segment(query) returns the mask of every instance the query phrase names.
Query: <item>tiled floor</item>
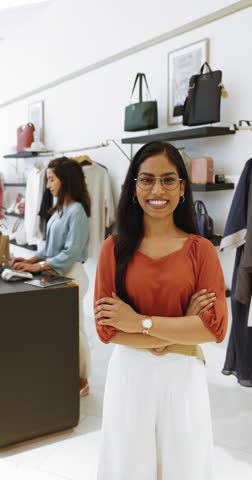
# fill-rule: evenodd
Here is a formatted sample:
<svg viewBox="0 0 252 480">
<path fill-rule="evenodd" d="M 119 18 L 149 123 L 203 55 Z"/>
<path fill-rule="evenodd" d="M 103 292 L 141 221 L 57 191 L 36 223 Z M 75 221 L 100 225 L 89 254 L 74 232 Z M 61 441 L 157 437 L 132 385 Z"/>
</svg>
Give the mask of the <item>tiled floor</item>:
<svg viewBox="0 0 252 480">
<path fill-rule="evenodd" d="M 73 430 L 60 433 L 0 450 L 0 480 L 92 480 L 96 479 L 97 460 L 100 436 L 103 391 L 107 364 L 113 346 L 101 344 L 96 337 L 91 317 L 86 317 L 86 324 L 93 355 L 93 374 L 90 381 L 91 387 L 91 394 L 87 397 L 81 399 L 81 413 L 79 426 Z M 207 360 L 207 372 L 209 383 L 215 443 L 216 480 L 251 480 L 252 476 L 252 389 L 239 386 L 234 377 L 227 377 L 221 374 L 225 353 L 226 342 L 221 345 L 211 344 L 203 345 Z"/>
</svg>

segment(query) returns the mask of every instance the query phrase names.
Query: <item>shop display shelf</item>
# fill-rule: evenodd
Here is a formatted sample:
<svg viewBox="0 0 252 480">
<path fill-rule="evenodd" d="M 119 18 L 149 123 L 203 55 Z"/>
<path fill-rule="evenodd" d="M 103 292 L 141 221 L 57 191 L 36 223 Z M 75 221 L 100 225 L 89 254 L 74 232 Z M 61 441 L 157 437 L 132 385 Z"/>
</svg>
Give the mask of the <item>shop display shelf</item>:
<svg viewBox="0 0 252 480">
<path fill-rule="evenodd" d="M 25 215 L 13 213 L 9 213 L 5 212 L 6 217 L 7 216 L 11 216 L 19 218 L 22 218 L 23 220 L 24 216 Z"/>
<path fill-rule="evenodd" d="M 191 190 L 195 192 L 199 192 L 216 191 L 227 190 L 234 189 L 234 183 L 230 183 L 226 182 L 228 183 L 223 183 L 203 184 L 191 184 Z"/>
<path fill-rule="evenodd" d="M 207 137 L 213 137 L 223 135 L 232 135 L 236 133 L 235 130 L 232 130 L 228 127 L 205 126 L 203 127 L 193 128 L 189 128 L 181 130 L 164 132 L 151 134 L 142 136 L 124 138 L 121 140 L 123 144 L 144 144 L 153 141 L 172 141 L 187 139 L 191 139 Z"/>
<path fill-rule="evenodd" d="M 3 155 L 3 158 L 27 158 L 48 156 L 52 154 L 53 153 L 52 151 L 44 152 L 30 152 L 31 151 L 27 152 L 13 153 L 11 154 Z"/>
<path fill-rule="evenodd" d="M 3 184 L 5 185 L 3 186 L 8 187 L 26 187 L 26 183 L 9 183 L 7 182 Z"/>
<path fill-rule="evenodd" d="M 34 251 L 38 250 L 36 245 L 30 245 L 26 244 L 22 245 L 17 244 L 16 240 L 15 239 L 11 239 L 13 240 L 10 240 L 10 244 L 23 248 L 28 249 Z"/>
</svg>

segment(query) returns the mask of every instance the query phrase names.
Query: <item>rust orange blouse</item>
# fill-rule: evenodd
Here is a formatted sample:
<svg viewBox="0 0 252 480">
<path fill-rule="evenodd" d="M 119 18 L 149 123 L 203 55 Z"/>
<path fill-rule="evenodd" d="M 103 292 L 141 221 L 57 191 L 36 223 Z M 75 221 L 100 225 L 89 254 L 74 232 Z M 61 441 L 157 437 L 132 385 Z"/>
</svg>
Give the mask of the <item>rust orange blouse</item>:
<svg viewBox="0 0 252 480">
<path fill-rule="evenodd" d="M 138 313 L 148 316 L 177 317 L 184 316 L 191 296 L 197 291 L 205 289 L 216 294 L 216 299 L 212 308 L 199 316 L 205 325 L 214 335 L 218 343 L 224 339 L 227 327 L 227 308 L 225 294 L 225 286 L 223 274 L 219 259 L 214 247 L 210 241 L 194 234 L 190 234 L 182 249 L 178 250 L 159 259 L 153 259 L 136 250 L 129 264 L 126 275 L 126 286 L 129 296 L 137 307 Z M 107 296 L 112 297 L 112 291 L 116 292 L 115 285 L 115 273 L 114 238 L 111 236 L 104 241 L 101 249 L 97 267 L 94 300 Z M 108 343 L 117 331 L 116 327 L 104 326 L 96 324 L 97 332 L 102 342 Z"/>
</svg>

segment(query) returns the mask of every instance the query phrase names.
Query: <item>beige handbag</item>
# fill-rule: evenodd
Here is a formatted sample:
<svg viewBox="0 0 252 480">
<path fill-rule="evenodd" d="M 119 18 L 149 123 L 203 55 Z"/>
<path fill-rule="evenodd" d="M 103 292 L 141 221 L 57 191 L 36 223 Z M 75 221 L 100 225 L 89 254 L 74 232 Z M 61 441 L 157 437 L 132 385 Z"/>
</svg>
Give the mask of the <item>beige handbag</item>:
<svg viewBox="0 0 252 480">
<path fill-rule="evenodd" d="M 0 232 L 0 266 L 3 266 L 8 265 L 10 259 L 9 242 L 9 236 L 5 235 L 2 235 L 2 232 Z"/>
</svg>

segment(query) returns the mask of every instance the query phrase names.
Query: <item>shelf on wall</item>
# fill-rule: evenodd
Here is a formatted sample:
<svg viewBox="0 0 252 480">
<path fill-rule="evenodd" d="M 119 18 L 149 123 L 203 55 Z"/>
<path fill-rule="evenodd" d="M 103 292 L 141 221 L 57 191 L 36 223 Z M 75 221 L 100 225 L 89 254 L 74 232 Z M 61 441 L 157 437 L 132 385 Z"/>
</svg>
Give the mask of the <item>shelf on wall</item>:
<svg viewBox="0 0 252 480">
<path fill-rule="evenodd" d="M 22 245 L 17 244 L 15 239 L 11 239 L 13 240 L 10 240 L 10 244 L 23 248 L 28 249 L 34 251 L 38 250 L 37 249 L 37 246 L 35 245 L 30 245 L 26 244 Z"/>
<path fill-rule="evenodd" d="M 24 217 L 25 216 L 21 214 L 17 214 L 13 212 L 9 213 L 5 212 L 5 215 L 10 216 L 21 218 L 23 219 Z"/>
<path fill-rule="evenodd" d="M 191 184 L 191 190 L 195 192 L 215 191 L 226 190 L 234 189 L 234 183 L 215 183 L 211 184 Z"/>
<path fill-rule="evenodd" d="M 26 187 L 26 183 L 4 183 L 4 186 L 9 187 Z"/>
<path fill-rule="evenodd" d="M 157 141 L 159 140 L 164 141 L 190 139 L 207 137 L 211 137 L 223 135 L 231 135 L 235 134 L 235 130 L 232 130 L 228 127 L 221 127 L 206 126 L 202 127 L 194 128 L 189 128 L 182 130 L 173 131 L 158 133 L 150 134 L 142 136 L 124 138 L 121 140 L 123 144 L 143 144 L 152 141 Z"/>
<path fill-rule="evenodd" d="M 5 158 L 30 158 L 40 156 L 38 157 L 48 156 L 54 153 L 51 151 L 47 151 L 49 152 L 26 152 L 14 153 L 2 156 Z"/>
</svg>

